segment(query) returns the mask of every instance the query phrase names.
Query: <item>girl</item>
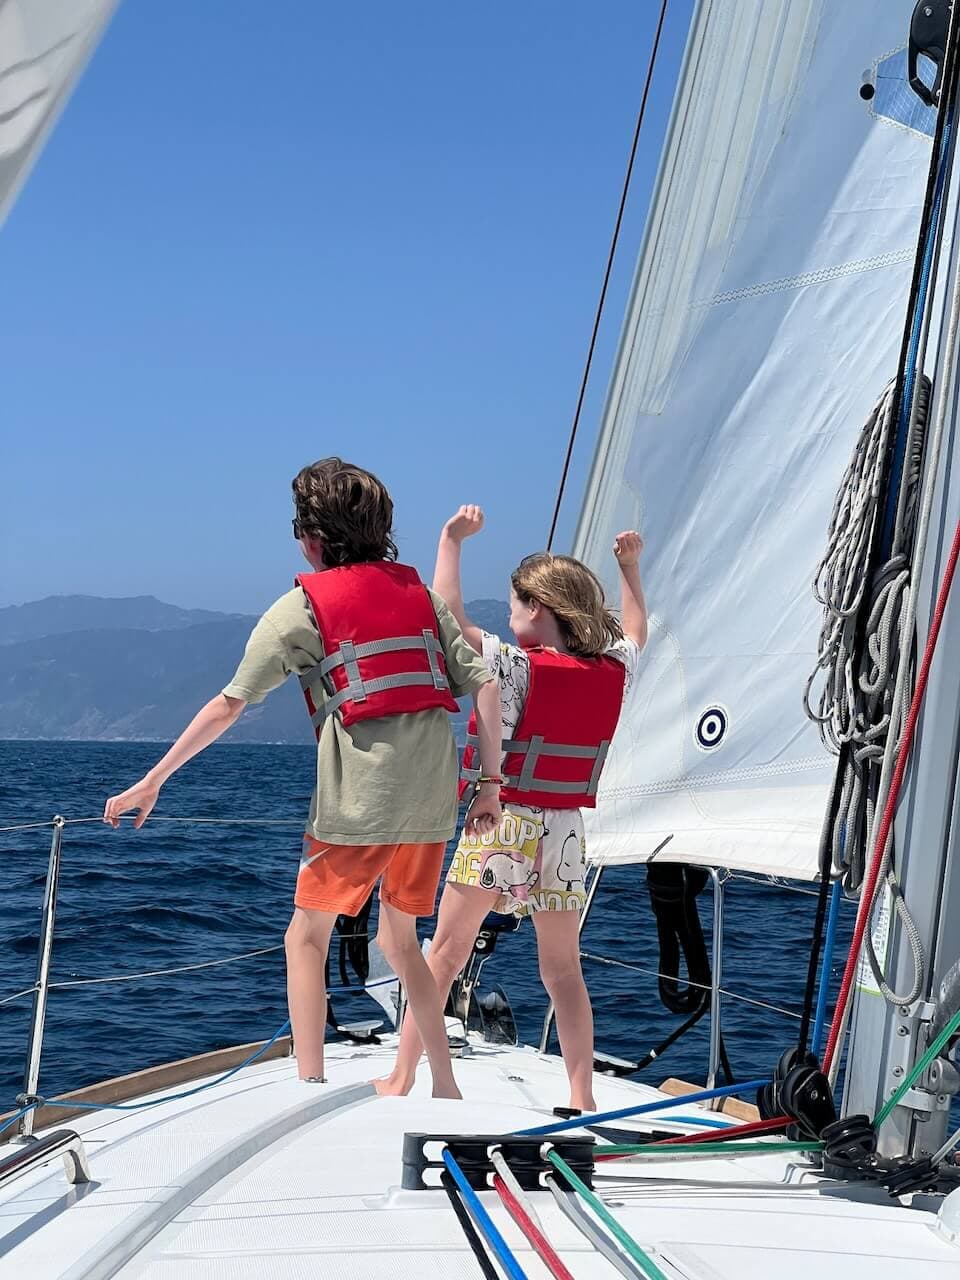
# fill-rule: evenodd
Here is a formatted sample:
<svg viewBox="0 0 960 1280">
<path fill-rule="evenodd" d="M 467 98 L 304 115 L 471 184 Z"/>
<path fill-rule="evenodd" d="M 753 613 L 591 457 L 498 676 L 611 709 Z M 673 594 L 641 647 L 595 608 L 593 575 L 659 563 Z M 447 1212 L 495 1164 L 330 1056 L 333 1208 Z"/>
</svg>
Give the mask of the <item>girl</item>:
<svg viewBox="0 0 960 1280">
<path fill-rule="evenodd" d="M 647 637 L 647 612 L 637 564 L 643 543 L 635 531 L 620 533 L 613 546 L 621 574 L 622 624 L 605 608 L 601 584 L 585 565 L 569 557 L 544 554 L 526 557 L 512 575 L 510 626 L 519 644 L 512 645 L 482 631 L 465 615 L 460 574 L 461 544 L 483 527 L 483 513 L 477 506 L 462 506 L 441 533 L 433 586 L 459 621 L 465 637 L 481 654 L 500 685 L 504 755 L 500 775 L 490 779 L 474 768 L 469 738 L 462 776 L 482 790 L 498 784 L 505 812 L 497 830 L 484 834 L 463 832 L 448 875 L 428 960 L 444 1000 L 468 957 L 486 913 L 493 910 L 533 916 L 541 977 L 555 1008 L 558 1035 L 570 1085 L 570 1107 L 593 1111 L 593 1019 L 579 958 L 579 916 L 584 904 L 585 850 L 581 806 L 593 806 L 600 773 L 627 686 Z M 380 1094 L 406 1094 L 412 1086 L 422 1046 L 413 1019 L 404 1019 L 394 1072 L 376 1084 Z"/>
</svg>

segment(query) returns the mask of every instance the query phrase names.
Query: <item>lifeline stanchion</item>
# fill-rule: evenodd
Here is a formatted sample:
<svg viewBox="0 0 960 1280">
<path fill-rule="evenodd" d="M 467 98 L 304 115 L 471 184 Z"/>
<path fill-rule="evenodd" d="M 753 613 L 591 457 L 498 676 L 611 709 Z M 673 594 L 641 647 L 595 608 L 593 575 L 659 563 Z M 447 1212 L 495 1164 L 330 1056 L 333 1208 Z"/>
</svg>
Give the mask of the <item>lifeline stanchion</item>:
<svg viewBox="0 0 960 1280">
<path fill-rule="evenodd" d="M 74 1099 L 64 1099 L 39 1097 L 8 1117 L 0 1127 L 0 1135 L 25 1116 L 44 1106 L 73 1110 L 104 1111 L 137 1111 L 190 1097 L 223 1083 L 257 1060 L 289 1030 L 291 1024 L 287 1020 L 272 1036 L 244 1061 L 212 1080 L 186 1090 L 142 1102 L 126 1103 L 89 1103 Z M 347 991 L 354 992 L 362 990 L 358 987 L 330 987 L 329 993 L 338 994 Z M 388 984 L 397 980 L 392 977 L 367 984 L 367 988 Z"/>
</svg>

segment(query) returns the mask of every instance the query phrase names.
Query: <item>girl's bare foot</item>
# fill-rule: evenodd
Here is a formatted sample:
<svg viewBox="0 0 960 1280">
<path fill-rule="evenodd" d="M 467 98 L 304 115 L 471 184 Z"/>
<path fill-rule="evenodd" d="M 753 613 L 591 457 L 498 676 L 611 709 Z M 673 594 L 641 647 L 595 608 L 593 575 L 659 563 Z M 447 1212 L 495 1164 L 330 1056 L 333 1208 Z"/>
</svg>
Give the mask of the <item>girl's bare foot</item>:
<svg viewBox="0 0 960 1280">
<path fill-rule="evenodd" d="M 576 1110 L 582 1113 L 597 1111 L 597 1106 L 595 1100 L 591 1094 L 585 1097 L 572 1096 L 569 1105 L 571 1109 Z"/>
<path fill-rule="evenodd" d="M 371 1081 L 379 1096 L 408 1096 L 414 1082 L 412 1079 L 408 1080 L 399 1079 L 392 1075 Z"/>
</svg>

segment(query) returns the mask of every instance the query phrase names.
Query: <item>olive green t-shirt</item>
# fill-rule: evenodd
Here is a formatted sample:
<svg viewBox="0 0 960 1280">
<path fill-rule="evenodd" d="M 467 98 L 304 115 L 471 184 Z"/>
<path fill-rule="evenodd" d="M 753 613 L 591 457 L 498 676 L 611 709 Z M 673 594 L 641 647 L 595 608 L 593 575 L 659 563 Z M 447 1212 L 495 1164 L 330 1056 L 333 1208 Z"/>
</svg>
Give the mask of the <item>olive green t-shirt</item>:
<svg viewBox="0 0 960 1280">
<path fill-rule="evenodd" d="M 418 843 L 448 840 L 454 835 L 458 816 L 458 759 L 448 711 L 437 709 L 360 721 L 346 729 L 334 713 L 324 721 L 317 748 L 317 773 L 307 829 L 317 840 L 333 844 Z M 247 703 L 258 703 L 290 675 L 302 675 L 324 659 L 323 645 L 304 592 L 298 585 L 275 602 L 256 624 L 235 675 L 222 692 Z M 455 618 L 440 597 L 431 591 L 451 692 L 457 698 L 474 693 L 491 678 L 481 657 L 466 641 Z M 319 681 L 311 690 L 315 702 L 325 696 Z"/>
</svg>

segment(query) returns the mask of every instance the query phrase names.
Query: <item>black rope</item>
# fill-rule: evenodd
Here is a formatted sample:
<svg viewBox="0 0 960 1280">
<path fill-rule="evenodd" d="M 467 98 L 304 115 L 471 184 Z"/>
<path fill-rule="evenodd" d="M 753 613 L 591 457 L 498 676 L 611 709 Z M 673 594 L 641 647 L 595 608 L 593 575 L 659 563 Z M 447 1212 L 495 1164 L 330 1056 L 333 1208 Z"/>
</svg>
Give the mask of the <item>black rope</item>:
<svg viewBox="0 0 960 1280">
<path fill-rule="evenodd" d="M 701 1007 L 675 1029 L 656 1046 L 647 1053 L 637 1066 L 638 1071 L 644 1070 L 663 1055 L 671 1046 L 690 1030 L 703 1018 L 710 1006 L 709 994 L 702 999 Z"/>
<path fill-rule="evenodd" d="M 960 25 L 955 12 L 951 17 L 950 34 L 945 60 L 943 81 L 944 87 L 939 106 L 918 237 L 912 278 L 900 351 L 892 414 L 894 422 L 899 422 L 901 412 L 912 331 L 922 280 L 924 252 L 929 237 L 936 229 L 931 226 L 935 193 L 943 149 L 943 134 L 948 116 L 952 115 L 956 100 Z M 808 1048 L 810 1026 L 815 1000 L 832 866 L 832 838 L 842 791 L 841 780 L 849 764 L 851 744 L 845 742 L 841 747 L 826 813 L 819 852 L 820 886 L 812 939 L 798 1043 L 797 1061 L 801 1061 Z M 869 581 L 873 578 L 883 557 L 882 538 L 883 520 L 877 520 L 872 533 L 866 572 Z M 865 627 L 872 603 L 872 593 L 865 592 L 858 615 L 855 633 L 854 653 L 862 652 Z M 880 483 L 882 492 L 889 489 L 894 449 L 893 438 L 881 468 Z M 933 296 L 933 284 L 931 280 L 929 296 Z"/>
<path fill-rule="evenodd" d="M 369 918 L 371 911 L 374 891 L 372 891 L 356 916 L 341 913 L 337 916 L 335 927 L 339 942 L 338 953 L 338 966 L 341 986 L 348 987 L 353 986 L 347 967 L 349 961 L 359 981 L 359 988 L 363 987 L 369 975 Z M 339 1022 L 331 1000 L 328 995 L 326 1017 L 327 1025 L 334 1030 L 338 1030 Z M 330 989 L 330 948 L 325 959 L 325 986 Z"/>
<path fill-rule="evenodd" d="M 462 1202 L 459 1192 L 451 1175 L 446 1171 L 441 1174 L 441 1182 L 460 1225 L 480 1268 L 485 1280 L 500 1280 L 499 1274 L 492 1264 L 484 1244 L 466 1208 Z"/>
<path fill-rule="evenodd" d="M 649 862 L 647 866 L 647 886 L 656 923 L 659 944 L 658 987 L 661 1003 L 671 1012 L 689 1015 L 638 1063 L 637 1071 L 645 1069 L 699 1022 L 711 1007 L 712 969 L 697 906 L 697 898 L 707 884 L 710 875 L 705 869 L 686 865 Z M 735 1083 L 724 1041 L 720 1036 L 720 1066 L 727 1083 Z M 680 985 L 681 955 L 686 968 L 687 982 L 685 986 Z"/>
<path fill-rule="evenodd" d="M 723 1074 L 726 1084 L 731 1085 L 735 1083 L 735 1079 L 726 1049 L 725 1042 L 721 1031 L 719 1038 L 719 1050 L 720 1068 Z"/>
<path fill-rule="evenodd" d="M 648 862 L 646 881 L 657 929 L 660 955 L 658 985 L 661 1002 L 671 1013 L 690 1014 L 698 1011 L 711 985 L 711 967 L 696 900 L 708 882 L 709 874 L 704 868 L 668 863 Z M 681 953 L 686 967 L 688 983 L 682 988 L 679 981 Z"/>
<path fill-rule="evenodd" d="M 669 0 L 662 0 L 658 23 L 649 61 L 616 219 L 607 259 L 606 266 L 578 396 L 547 542 L 547 551 L 552 549 L 588 383 L 595 349 L 630 186 L 634 164 L 660 43 Z"/>
</svg>

